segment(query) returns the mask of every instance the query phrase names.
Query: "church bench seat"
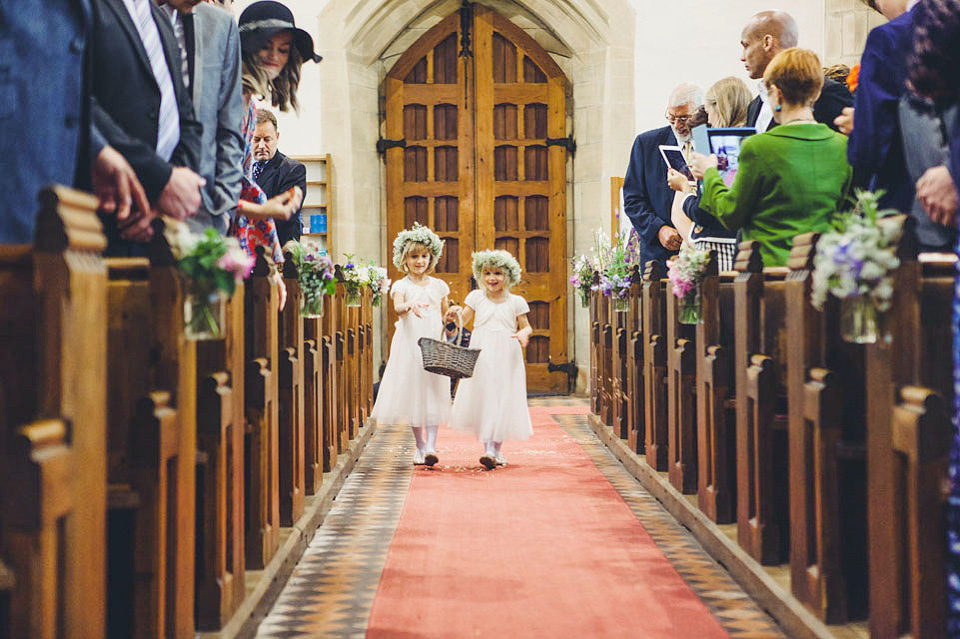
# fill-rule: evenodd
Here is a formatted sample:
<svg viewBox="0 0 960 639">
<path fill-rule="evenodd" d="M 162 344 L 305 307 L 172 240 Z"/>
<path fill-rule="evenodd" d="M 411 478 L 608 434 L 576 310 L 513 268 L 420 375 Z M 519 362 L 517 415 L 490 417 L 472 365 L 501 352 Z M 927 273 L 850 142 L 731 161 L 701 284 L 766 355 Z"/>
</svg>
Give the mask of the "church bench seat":
<svg viewBox="0 0 960 639">
<path fill-rule="evenodd" d="M 667 433 L 668 476 L 672 485 L 680 492 L 692 494 L 697 492 L 698 447 L 697 436 L 697 360 L 696 325 L 681 324 L 679 320 L 680 300 L 671 292 L 669 283 L 664 283 L 664 300 L 666 308 L 667 390 Z"/>
<path fill-rule="evenodd" d="M 668 441 L 669 437 L 667 371 L 666 294 L 665 272 L 661 263 L 650 261 L 645 268 L 642 289 L 642 313 L 644 381 L 644 427 L 644 451 L 647 464 L 658 471 L 666 471 L 668 467 Z"/>
<path fill-rule="evenodd" d="M 304 364 L 304 323 L 300 313 L 302 293 L 299 286 L 297 268 L 292 259 L 287 259 L 283 266 L 283 274 L 288 296 L 284 308 L 280 313 L 278 328 L 278 372 L 278 416 L 280 519 L 281 525 L 292 526 L 304 512 L 305 486 L 305 453 Z"/>
<path fill-rule="evenodd" d="M 626 354 L 626 383 L 625 390 L 627 406 L 627 439 L 630 449 L 637 453 L 642 453 L 644 449 L 644 393 L 643 356 L 644 358 L 642 323 L 642 277 L 639 266 L 635 266 L 632 278 L 628 304 L 625 340 Z"/>
</svg>

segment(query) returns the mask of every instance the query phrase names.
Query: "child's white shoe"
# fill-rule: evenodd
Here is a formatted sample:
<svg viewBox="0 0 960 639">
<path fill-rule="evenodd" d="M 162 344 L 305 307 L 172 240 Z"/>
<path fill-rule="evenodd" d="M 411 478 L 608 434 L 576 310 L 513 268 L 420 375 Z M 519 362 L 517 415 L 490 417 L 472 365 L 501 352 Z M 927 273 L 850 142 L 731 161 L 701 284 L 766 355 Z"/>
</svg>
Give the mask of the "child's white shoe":
<svg viewBox="0 0 960 639">
<path fill-rule="evenodd" d="M 437 464 L 439 460 L 438 456 L 435 451 L 429 451 L 424 454 L 424 461 L 423 463 L 429 467 L 432 467 Z"/>
<path fill-rule="evenodd" d="M 416 449 L 413 459 L 413 465 L 425 465 L 425 456 L 423 451 L 419 449 Z"/>
<path fill-rule="evenodd" d="M 480 463 L 488 470 L 493 470 L 497 465 L 497 461 L 495 455 L 487 453 L 480 457 Z"/>
<path fill-rule="evenodd" d="M 495 460 L 497 465 L 500 466 L 505 466 L 507 465 L 507 461 L 505 457 L 502 453 L 500 453 L 496 455 Z"/>
</svg>

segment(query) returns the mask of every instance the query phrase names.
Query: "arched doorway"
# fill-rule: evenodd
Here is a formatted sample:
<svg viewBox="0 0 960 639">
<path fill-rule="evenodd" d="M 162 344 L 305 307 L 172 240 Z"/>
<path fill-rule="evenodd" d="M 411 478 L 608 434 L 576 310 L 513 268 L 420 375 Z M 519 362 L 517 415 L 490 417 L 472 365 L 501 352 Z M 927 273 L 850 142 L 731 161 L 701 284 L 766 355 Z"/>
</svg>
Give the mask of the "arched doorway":
<svg viewBox="0 0 960 639">
<path fill-rule="evenodd" d="M 489 248 L 504 248 L 516 256 L 524 270 L 524 278 L 514 290 L 528 301 L 533 334 L 526 353 L 529 392 L 564 392 L 568 381 L 565 373 L 547 371 L 548 358 L 560 363 L 567 360 L 566 261 L 566 161 L 567 157 L 566 104 L 567 80 L 552 58 L 527 34 L 494 11 L 479 5 L 469 5 L 455 12 L 428 31 L 401 56 L 385 78 L 386 126 L 387 234 L 390 239 L 415 221 L 428 225 L 446 240 L 446 249 L 436 273 L 450 285 L 452 298 L 461 302 L 471 288 L 471 251 Z M 400 276 L 391 265 L 391 278 Z M 389 325 L 396 320 L 391 308 Z"/>
</svg>

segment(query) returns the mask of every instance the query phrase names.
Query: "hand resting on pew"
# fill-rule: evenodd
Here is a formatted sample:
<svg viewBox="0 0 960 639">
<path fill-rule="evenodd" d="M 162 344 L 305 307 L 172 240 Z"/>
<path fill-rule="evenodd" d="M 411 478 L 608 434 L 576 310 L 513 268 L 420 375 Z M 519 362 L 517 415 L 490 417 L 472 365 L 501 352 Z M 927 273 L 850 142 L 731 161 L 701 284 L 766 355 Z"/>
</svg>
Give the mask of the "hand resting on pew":
<svg viewBox="0 0 960 639">
<path fill-rule="evenodd" d="M 131 205 L 135 205 L 139 211 L 150 211 L 150 204 L 143 187 L 131 166 L 121 154 L 112 147 L 105 145 L 97 156 L 92 169 L 92 181 L 93 191 L 99 201 L 99 210 L 109 213 L 115 213 L 118 220 L 125 220 L 131 212 Z"/>
</svg>

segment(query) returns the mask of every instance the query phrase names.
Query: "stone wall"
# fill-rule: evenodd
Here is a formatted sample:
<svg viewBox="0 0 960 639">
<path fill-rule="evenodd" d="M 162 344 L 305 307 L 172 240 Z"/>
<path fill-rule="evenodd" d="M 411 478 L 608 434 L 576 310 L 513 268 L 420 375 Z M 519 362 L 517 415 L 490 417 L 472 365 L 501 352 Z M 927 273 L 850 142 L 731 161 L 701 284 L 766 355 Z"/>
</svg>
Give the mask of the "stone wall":
<svg viewBox="0 0 960 639">
<path fill-rule="evenodd" d="M 858 63 L 865 44 L 866 38 L 870 29 L 886 21 L 880 13 L 871 9 L 860 0 L 825 0 L 824 47 L 824 64 L 829 65 L 841 63 L 851 67 Z"/>
</svg>

